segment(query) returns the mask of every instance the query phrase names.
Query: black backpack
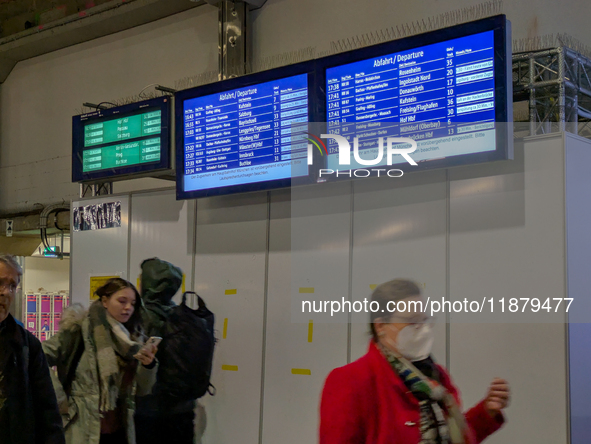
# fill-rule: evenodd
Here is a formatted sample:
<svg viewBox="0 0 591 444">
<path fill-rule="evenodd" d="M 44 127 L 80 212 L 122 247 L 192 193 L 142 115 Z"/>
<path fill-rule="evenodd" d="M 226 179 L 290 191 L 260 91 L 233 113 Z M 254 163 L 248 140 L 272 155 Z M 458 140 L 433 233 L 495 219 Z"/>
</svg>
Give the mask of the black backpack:
<svg viewBox="0 0 591 444">
<path fill-rule="evenodd" d="M 210 387 L 215 388 L 210 384 L 210 380 L 215 342 L 214 331 L 214 315 L 206 306 L 202 298 L 193 292 L 184 292 L 181 304 L 172 308 L 163 329 L 163 338 L 158 348 L 159 369 L 157 375 L 157 381 L 153 389 L 153 394 L 176 399 L 180 401 L 198 399 L 207 393 L 214 394 Z M 193 310 L 186 305 L 187 294 L 195 294 L 198 299 L 198 310 Z"/>
</svg>

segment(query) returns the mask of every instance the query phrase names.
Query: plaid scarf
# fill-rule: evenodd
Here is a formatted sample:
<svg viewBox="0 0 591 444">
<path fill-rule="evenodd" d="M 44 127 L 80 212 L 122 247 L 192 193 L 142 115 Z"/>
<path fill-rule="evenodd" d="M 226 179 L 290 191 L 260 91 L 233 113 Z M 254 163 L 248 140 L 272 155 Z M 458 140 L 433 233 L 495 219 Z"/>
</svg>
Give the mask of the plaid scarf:
<svg viewBox="0 0 591 444">
<path fill-rule="evenodd" d="M 133 340 L 141 337 L 141 332 L 130 333 L 123 325 L 112 317 L 103 306 L 100 299 L 92 304 L 89 310 L 90 329 L 96 351 L 99 375 L 100 398 L 99 407 L 101 412 L 116 410 L 120 392 L 127 392 L 131 387 L 131 381 L 123 381 L 128 366 L 132 366 L 130 370 L 137 368 L 137 361 L 132 357 L 141 349 L 141 344 Z"/>
<path fill-rule="evenodd" d="M 378 343 L 378 347 L 393 369 L 403 381 L 419 402 L 420 410 L 420 427 L 421 439 L 420 444 L 466 444 L 465 438 L 467 427 L 463 416 L 453 396 L 440 384 L 424 375 L 409 361 L 402 356 L 398 356 Z"/>
</svg>

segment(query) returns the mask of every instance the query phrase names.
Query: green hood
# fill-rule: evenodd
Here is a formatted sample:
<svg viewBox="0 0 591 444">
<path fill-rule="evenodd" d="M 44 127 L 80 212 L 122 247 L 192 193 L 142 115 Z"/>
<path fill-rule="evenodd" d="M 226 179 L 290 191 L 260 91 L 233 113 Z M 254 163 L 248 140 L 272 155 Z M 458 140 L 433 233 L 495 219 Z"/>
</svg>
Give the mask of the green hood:
<svg viewBox="0 0 591 444">
<path fill-rule="evenodd" d="M 183 274 L 181 269 L 167 262 L 156 258 L 144 260 L 141 266 L 142 271 L 141 280 L 141 295 L 144 302 L 159 303 L 165 305 L 170 305 L 173 297 L 182 285 Z"/>
</svg>

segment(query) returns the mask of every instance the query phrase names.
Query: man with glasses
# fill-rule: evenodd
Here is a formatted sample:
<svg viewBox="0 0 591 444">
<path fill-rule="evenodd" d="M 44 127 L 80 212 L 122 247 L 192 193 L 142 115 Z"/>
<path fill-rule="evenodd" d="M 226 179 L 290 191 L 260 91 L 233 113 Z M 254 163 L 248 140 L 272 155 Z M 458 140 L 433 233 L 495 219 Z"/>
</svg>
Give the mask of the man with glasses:
<svg viewBox="0 0 591 444">
<path fill-rule="evenodd" d="M 21 268 L 12 255 L 0 254 L 0 444 L 65 444 L 62 422 L 46 359 L 39 340 L 17 323 L 9 311 L 19 285 L 22 274 Z"/>
</svg>

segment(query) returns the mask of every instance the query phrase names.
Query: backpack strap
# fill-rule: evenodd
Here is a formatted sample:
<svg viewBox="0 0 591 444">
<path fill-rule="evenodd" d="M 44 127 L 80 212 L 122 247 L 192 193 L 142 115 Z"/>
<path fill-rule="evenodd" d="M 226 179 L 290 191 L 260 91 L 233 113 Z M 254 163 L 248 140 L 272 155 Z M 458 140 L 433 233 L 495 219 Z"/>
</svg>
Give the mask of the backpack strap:
<svg viewBox="0 0 591 444">
<path fill-rule="evenodd" d="M 186 305 L 187 299 L 187 295 L 195 295 L 197 298 L 198 306 L 197 310 L 202 310 L 200 311 L 207 310 L 207 309 L 206 305 L 203 299 L 195 292 L 191 291 L 187 291 L 183 293 L 181 305 Z"/>
<path fill-rule="evenodd" d="M 198 295 L 198 294 L 192 291 L 187 291 L 183 293 L 181 305 L 186 305 L 187 297 L 188 294 L 192 294 L 198 297 L 199 301 L 201 299 Z"/>
</svg>

